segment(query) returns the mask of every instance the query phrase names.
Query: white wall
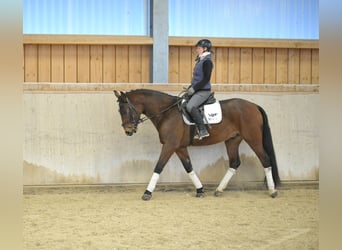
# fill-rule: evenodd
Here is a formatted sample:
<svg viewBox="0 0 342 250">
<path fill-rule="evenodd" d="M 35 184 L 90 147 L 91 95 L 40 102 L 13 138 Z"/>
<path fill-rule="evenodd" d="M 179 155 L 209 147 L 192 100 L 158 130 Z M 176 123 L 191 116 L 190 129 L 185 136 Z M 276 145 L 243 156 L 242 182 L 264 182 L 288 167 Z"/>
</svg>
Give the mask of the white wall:
<svg viewBox="0 0 342 250">
<path fill-rule="evenodd" d="M 131 137 L 125 135 L 122 128 L 116 98 L 112 92 L 74 93 L 36 93 L 25 92 L 24 97 L 24 168 L 24 184 L 31 185 L 65 183 L 147 183 L 152 175 L 153 169 L 158 159 L 161 146 L 159 142 L 157 132 L 149 121 L 139 125 L 138 133 Z M 281 180 L 318 180 L 319 157 L 318 132 L 318 113 L 319 97 L 318 93 L 284 93 L 278 94 L 256 93 L 228 93 L 216 92 L 216 98 L 221 100 L 234 97 L 238 97 L 253 101 L 263 107 L 267 111 L 273 138 Z M 227 155 L 224 147 L 222 143 L 216 145 L 203 147 L 190 147 L 189 150 L 194 168 L 204 183 L 214 182 L 218 183 L 225 172 L 227 161 Z M 243 142 L 240 147 L 241 165 L 233 180 L 237 182 L 264 180 L 263 170 L 253 151 Z M 189 180 L 178 158 L 174 155 L 165 167 L 159 182 L 188 182 Z"/>
</svg>

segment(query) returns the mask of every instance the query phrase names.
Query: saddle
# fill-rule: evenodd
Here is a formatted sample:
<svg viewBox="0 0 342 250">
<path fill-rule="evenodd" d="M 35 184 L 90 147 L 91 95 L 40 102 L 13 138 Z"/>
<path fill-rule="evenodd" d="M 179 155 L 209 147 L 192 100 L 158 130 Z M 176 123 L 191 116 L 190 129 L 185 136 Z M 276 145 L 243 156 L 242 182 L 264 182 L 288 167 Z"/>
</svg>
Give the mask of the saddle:
<svg viewBox="0 0 342 250">
<path fill-rule="evenodd" d="M 221 106 L 214 96 L 214 92 L 211 92 L 210 96 L 198 107 L 203 118 L 204 124 L 215 124 L 220 123 L 222 119 L 222 115 Z M 195 123 L 186 109 L 186 105 L 189 99 L 183 96 L 183 99 L 180 104 L 179 107 L 180 112 L 182 112 L 183 120 L 187 125 L 195 125 Z"/>
</svg>

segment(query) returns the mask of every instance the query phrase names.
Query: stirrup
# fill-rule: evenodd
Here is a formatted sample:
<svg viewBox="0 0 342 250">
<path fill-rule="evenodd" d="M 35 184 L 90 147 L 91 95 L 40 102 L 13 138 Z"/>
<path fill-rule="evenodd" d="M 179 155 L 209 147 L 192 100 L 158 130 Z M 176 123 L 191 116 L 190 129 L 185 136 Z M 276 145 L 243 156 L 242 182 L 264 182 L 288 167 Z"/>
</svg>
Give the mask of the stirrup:
<svg viewBox="0 0 342 250">
<path fill-rule="evenodd" d="M 194 140 L 195 139 L 201 140 L 206 137 L 209 137 L 210 135 L 208 131 L 204 131 L 207 133 L 200 135 L 201 133 L 199 130 L 198 133 L 194 136 Z"/>
</svg>

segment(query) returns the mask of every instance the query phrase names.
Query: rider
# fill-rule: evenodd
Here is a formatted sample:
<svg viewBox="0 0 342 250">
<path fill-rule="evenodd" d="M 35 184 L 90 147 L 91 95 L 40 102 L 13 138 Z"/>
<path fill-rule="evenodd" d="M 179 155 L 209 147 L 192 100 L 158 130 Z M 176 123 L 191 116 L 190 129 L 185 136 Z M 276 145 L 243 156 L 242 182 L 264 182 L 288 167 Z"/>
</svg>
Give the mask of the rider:
<svg viewBox="0 0 342 250">
<path fill-rule="evenodd" d="M 205 137 L 209 136 L 206 126 L 203 121 L 202 115 L 200 114 L 199 107 L 207 99 L 208 99 L 211 93 L 211 86 L 210 79 L 213 67 L 213 63 L 211 53 L 211 49 L 212 45 L 210 40 L 206 39 L 201 39 L 195 44 L 197 54 L 196 63 L 194 67 L 192 80 L 190 85 L 187 90 L 187 93 L 190 98 L 187 104 L 186 108 L 195 122 L 198 129 L 198 139 L 200 140 Z"/>
</svg>

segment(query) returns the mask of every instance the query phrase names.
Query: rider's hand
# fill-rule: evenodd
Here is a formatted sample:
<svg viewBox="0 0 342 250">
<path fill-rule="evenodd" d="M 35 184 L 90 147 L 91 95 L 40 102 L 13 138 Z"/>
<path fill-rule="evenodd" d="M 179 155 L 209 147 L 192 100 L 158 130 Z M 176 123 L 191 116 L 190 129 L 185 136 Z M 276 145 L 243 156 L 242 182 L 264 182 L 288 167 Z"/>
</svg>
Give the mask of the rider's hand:
<svg viewBox="0 0 342 250">
<path fill-rule="evenodd" d="M 186 92 L 188 95 L 188 96 L 192 96 L 195 92 L 194 88 L 193 87 L 189 87 Z"/>
</svg>

